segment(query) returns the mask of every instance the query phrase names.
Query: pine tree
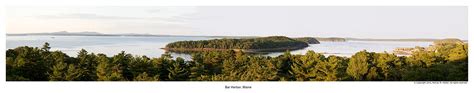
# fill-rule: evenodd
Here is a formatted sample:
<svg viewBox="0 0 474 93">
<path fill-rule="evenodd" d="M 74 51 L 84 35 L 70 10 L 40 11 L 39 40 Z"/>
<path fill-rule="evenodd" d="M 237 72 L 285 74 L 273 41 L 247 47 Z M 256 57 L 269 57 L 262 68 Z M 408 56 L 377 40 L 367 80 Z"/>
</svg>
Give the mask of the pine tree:
<svg viewBox="0 0 474 93">
<path fill-rule="evenodd" d="M 67 67 L 67 71 L 65 75 L 65 80 L 70 81 L 76 81 L 81 79 L 79 78 L 83 75 L 80 73 L 84 73 L 79 69 L 81 68 L 78 68 L 74 65 L 73 64 L 69 64 L 68 69 Z"/>
<path fill-rule="evenodd" d="M 342 60 L 340 60 L 336 57 L 334 56 L 330 56 L 327 61 L 321 62 L 319 62 L 316 66 L 316 71 L 317 69 L 316 75 L 316 80 L 321 81 L 335 81 L 339 79 L 338 74 L 338 70 L 340 70 L 339 66 L 342 62 Z"/>
<path fill-rule="evenodd" d="M 114 65 L 111 70 L 111 72 L 109 76 L 108 75 L 107 80 L 112 81 L 122 81 L 127 80 L 127 79 L 123 77 L 123 72 L 120 66 L 118 65 Z"/>
<path fill-rule="evenodd" d="M 154 77 L 150 77 L 146 72 L 144 72 L 140 74 L 134 78 L 134 81 L 158 81 L 159 80 L 159 76 Z"/>
<path fill-rule="evenodd" d="M 181 81 L 186 80 L 188 76 L 188 72 L 185 67 L 184 64 L 184 59 L 183 59 L 179 57 L 178 57 L 175 62 L 171 63 L 172 64 L 168 69 L 169 73 L 168 76 L 169 80 L 176 81 Z"/>
<path fill-rule="evenodd" d="M 366 76 L 369 70 L 370 66 L 369 62 L 373 61 L 372 60 L 371 55 L 371 53 L 368 53 L 365 49 L 364 51 L 358 52 L 354 55 L 351 58 L 348 65 L 346 72 L 349 75 L 355 80 L 365 80 L 365 76 Z"/>
<path fill-rule="evenodd" d="M 276 61 L 267 59 L 263 60 L 265 61 L 261 61 L 259 62 L 264 62 L 264 64 L 260 64 L 264 66 L 264 70 L 263 68 L 262 72 L 263 70 L 262 74 L 266 76 L 264 76 L 266 80 L 267 81 L 275 81 L 280 79 L 281 78 L 278 74 L 278 70 L 279 71 L 276 65 Z"/>
<path fill-rule="evenodd" d="M 108 81 L 109 79 L 110 74 L 111 76 L 111 65 L 108 57 L 105 56 L 107 55 L 99 54 L 98 53 L 98 57 L 94 60 L 98 62 L 98 64 L 96 68 L 96 72 L 97 80 L 102 81 Z"/>
<path fill-rule="evenodd" d="M 51 58 L 53 61 L 51 67 L 51 71 L 48 72 L 50 82 L 51 81 L 63 81 L 67 79 L 65 79 L 65 75 L 67 72 L 68 64 L 67 64 L 69 57 L 65 54 L 61 52 L 57 51 L 53 52 L 52 52 L 50 57 L 53 57 Z"/>
<path fill-rule="evenodd" d="M 97 64 L 94 60 L 96 56 L 93 54 L 88 54 L 87 50 L 81 49 L 78 53 L 77 57 L 76 57 L 78 61 L 77 65 L 77 69 L 81 71 L 79 80 L 86 81 L 96 80 L 97 78 L 95 70 L 97 66 Z"/>
<path fill-rule="evenodd" d="M 366 80 L 380 80 L 380 77 L 377 71 L 377 68 L 375 67 L 371 67 L 368 72 L 367 75 Z"/>
<path fill-rule="evenodd" d="M 375 64 L 376 68 L 374 68 L 378 74 L 379 75 L 378 79 L 383 78 L 383 80 L 393 80 L 396 78 L 390 78 L 392 77 L 396 77 L 397 73 L 392 73 L 395 71 L 400 69 L 394 69 L 397 67 L 401 67 L 401 59 L 394 54 L 390 54 L 385 52 L 386 53 L 377 53 L 377 55 L 374 60 L 374 66 Z"/>
<path fill-rule="evenodd" d="M 190 80 L 202 80 L 201 76 L 204 75 L 206 75 L 207 72 L 203 63 L 203 61 L 202 57 L 200 53 L 196 53 L 195 55 L 194 53 L 192 59 L 194 60 L 189 62 L 190 64 L 190 77 L 189 75 Z"/>
<path fill-rule="evenodd" d="M 442 59 L 444 58 L 440 57 L 440 55 L 436 55 L 438 54 L 432 51 L 416 51 L 411 55 L 413 56 L 408 57 L 408 64 L 411 66 L 418 66 L 423 67 L 427 68 L 425 67 L 430 67 L 434 64 L 441 63 L 443 63 Z"/>
<path fill-rule="evenodd" d="M 46 41 L 41 49 L 44 51 L 49 51 L 51 48 L 49 43 L 47 42 Z"/>
<path fill-rule="evenodd" d="M 325 59 L 324 55 L 318 54 L 313 51 L 308 51 L 304 56 L 300 56 L 298 60 L 294 60 L 293 63 L 291 67 L 291 71 L 290 73 L 294 76 L 296 80 L 301 81 L 316 80 L 317 73 L 316 64 L 323 62 Z"/>
</svg>

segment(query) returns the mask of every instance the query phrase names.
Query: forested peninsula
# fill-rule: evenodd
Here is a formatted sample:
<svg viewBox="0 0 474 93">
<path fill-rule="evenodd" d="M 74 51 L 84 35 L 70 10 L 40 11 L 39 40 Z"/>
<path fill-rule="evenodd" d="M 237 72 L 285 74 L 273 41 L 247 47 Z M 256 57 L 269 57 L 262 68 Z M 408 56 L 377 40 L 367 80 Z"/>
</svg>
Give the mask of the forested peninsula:
<svg viewBox="0 0 474 93">
<path fill-rule="evenodd" d="M 294 39 L 283 36 L 272 36 L 268 37 L 249 38 L 239 39 L 225 39 L 227 38 L 221 39 L 206 40 L 192 41 L 179 41 L 167 44 L 165 48 L 161 48 L 170 51 L 174 52 L 178 52 L 213 51 L 225 51 L 230 50 L 246 52 L 254 53 L 257 52 L 280 52 L 290 50 L 295 50 L 304 48 L 310 46 L 307 44 L 320 44 L 318 43 L 320 42 L 313 38 L 300 38 Z"/>
<path fill-rule="evenodd" d="M 309 37 L 303 37 L 299 38 L 292 38 L 299 41 L 305 42 L 309 44 L 320 44 L 319 40 L 315 39 L 317 38 Z"/>
</svg>

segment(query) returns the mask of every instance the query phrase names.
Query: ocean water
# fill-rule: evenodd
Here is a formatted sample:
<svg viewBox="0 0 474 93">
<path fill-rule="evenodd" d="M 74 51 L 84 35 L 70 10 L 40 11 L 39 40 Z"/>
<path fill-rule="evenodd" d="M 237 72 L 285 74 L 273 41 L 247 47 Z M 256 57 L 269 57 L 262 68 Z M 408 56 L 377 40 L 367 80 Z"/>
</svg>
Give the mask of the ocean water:
<svg viewBox="0 0 474 93">
<path fill-rule="evenodd" d="M 392 53 L 392 52 L 395 48 L 404 47 L 414 47 L 418 46 L 423 47 L 427 47 L 433 43 L 431 42 L 418 42 L 412 41 L 414 42 L 400 41 L 349 41 L 345 42 L 320 42 L 320 44 L 310 44 L 310 46 L 306 48 L 298 50 L 291 51 L 291 54 L 305 54 L 307 51 L 312 50 L 318 53 L 322 53 L 326 56 L 333 55 L 349 57 L 356 53 L 360 51 L 366 50 L 369 52 L 380 52 L 378 53 L 385 52 Z M 283 54 L 282 52 L 274 52 L 276 53 L 271 53 L 266 55 L 273 56 L 277 56 Z"/>
<path fill-rule="evenodd" d="M 177 41 L 188 40 L 203 40 L 214 39 L 216 38 L 202 37 L 154 37 L 120 36 L 6 36 L 6 48 L 9 49 L 15 48 L 21 46 L 41 47 L 46 41 L 50 44 L 51 50 L 58 50 L 63 52 L 71 56 L 77 56 L 77 54 L 81 49 L 85 49 L 89 52 L 106 54 L 108 56 L 112 56 L 124 51 L 127 53 L 133 54 L 135 56 L 140 56 L 144 55 L 150 57 L 159 57 L 166 52 L 160 48 L 166 47 L 166 44 Z M 191 55 L 183 54 L 171 53 L 173 57 L 182 57 L 190 60 Z"/>
<path fill-rule="evenodd" d="M 217 38 L 203 37 L 147 37 L 125 36 L 6 36 L 6 48 L 9 49 L 15 48 L 21 46 L 25 46 L 40 47 L 46 42 L 50 43 L 51 50 L 58 50 L 63 52 L 71 56 L 76 56 L 79 50 L 84 49 L 89 52 L 106 54 L 108 56 L 112 56 L 124 51 L 128 53 L 132 54 L 136 56 L 140 56 L 144 55 L 150 57 L 159 57 L 166 52 L 162 48 L 166 46 L 166 44 L 177 41 L 188 40 L 202 40 L 215 39 Z M 326 55 L 350 56 L 359 51 L 365 50 L 373 52 L 383 52 L 385 51 L 390 53 L 394 49 L 398 47 L 411 47 L 420 46 L 424 47 L 429 46 L 433 42 L 409 42 L 387 41 L 350 41 L 346 42 L 321 42 L 321 44 L 312 44 L 308 47 L 304 49 L 296 50 L 290 52 L 293 54 L 305 54 L 308 50 L 312 50 L 319 53 L 323 53 Z M 190 61 L 191 57 L 189 54 L 171 53 L 174 58 L 181 57 Z M 271 56 L 277 56 L 283 54 L 283 52 L 274 52 L 264 55 Z"/>
</svg>

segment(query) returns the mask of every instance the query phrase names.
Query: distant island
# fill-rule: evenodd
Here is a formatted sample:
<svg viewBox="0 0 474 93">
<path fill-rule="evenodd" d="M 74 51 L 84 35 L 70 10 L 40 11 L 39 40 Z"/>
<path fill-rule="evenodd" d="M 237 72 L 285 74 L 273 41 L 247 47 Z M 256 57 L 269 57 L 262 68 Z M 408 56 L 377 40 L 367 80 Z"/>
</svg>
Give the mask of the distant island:
<svg viewBox="0 0 474 93">
<path fill-rule="evenodd" d="M 96 32 L 87 31 L 81 32 L 73 32 L 63 31 L 58 31 L 60 32 L 41 33 L 29 33 L 11 34 L 5 34 L 8 36 L 134 36 L 151 37 L 202 37 L 219 38 L 255 38 L 258 36 L 199 36 L 181 35 L 165 35 L 147 34 L 127 33 L 123 34 L 107 34 Z"/>
<path fill-rule="evenodd" d="M 322 38 L 324 37 L 317 37 L 315 38 L 319 41 L 334 42 L 345 42 L 348 41 L 344 38 L 334 37 Z"/>
<path fill-rule="evenodd" d="M 144 34 L 137 34 L 133 33 L 123 34 L 106 34 L 95 32 L 86 31 L 82 32 L 72 32 L 64 31 L 60 31 L 58 32 L 42 33 L 31 33 L 15 34 L 6 34 L 9 36 L 33 36 L 37 35 L 39 36 L 43 35 L 58 36 L 173 36 L 171 35 L 160 35 Z"/>
<path fill-rule="evenodd" d="M 167 44 L 165 48 L 161 48 L 168 51 L 179 52 L 184 52 L 207 51 L 223 51 L 230 50 L 246 52 L 252 53 L 261 52 L 274 52 L 301 49 L 310 46 L 307 44 L 312 43 L 320 43 L 317 40 L 309 38 L 299 38 L 299 40 L 298 40 L 283 36 L 272 36 L 268 37 L 251 38 L 241 39 L 217 39 L 209 40 L 187 41 L 179 41 Z"/>
<path fill-rule="evenodd" d="M 106 34 L 97 32 L 87 31 L 82 32 L 78 32 L 58 31 L 60 32 L 40 33 L 31 33 L 11 34 L 8 33 L 5 35 L 10 36 L 133 36 L 154 37 L 199 37 L 220 38 L 237 39 L 252 38 L 261 38 L 261 36 L 209 36 L 189 35 L 166 35 L 146 34 L 129 33 L 121 34 Z M 365 38 L 353 38 L 333 37 L 304 37 L 300 38 L 293 38 L 297 40 L 301 40 L 305 41 L 311 39 L 309 38 L 314 38 L 318 41 L 329 42 L 337 42 L 356 41 L 393 41 L 420 42 L 433 42 L 439 40 L 443 40 L 441 39 L 429 39 L 423 38 L 403 39 L 385 39 Z M 462 40 L 463 42 L 467 42 L 467 40 Z M 317 43 L 315 42 L 309 42 L 312 43 Z"/>
</svg>

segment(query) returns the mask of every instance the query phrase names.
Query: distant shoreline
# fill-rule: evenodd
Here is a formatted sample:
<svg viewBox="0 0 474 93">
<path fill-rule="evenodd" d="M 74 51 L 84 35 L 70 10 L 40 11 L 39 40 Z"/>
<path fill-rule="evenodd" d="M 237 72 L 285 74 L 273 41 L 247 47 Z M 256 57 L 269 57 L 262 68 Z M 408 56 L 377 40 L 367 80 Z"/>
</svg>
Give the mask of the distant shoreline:
<svg viewBox="0 0 474 93">
<path fill-rule="evenodd" d="M 55 32 L 51 33 L 33 33 L 13 34 L 6 34 L 6 36 L 124 36 L 143 37 L 201 37 L 220 38 L 253 38 L 262 37 L 260 36 L 200 36 L 194 35 L 196 36 L 190 35 L 163 35 L 143 34 L 106 34 L 90 32 Z M 357 41 L 391 41 L 410 42 L 432 42 L 438 40 L 443 40 L 441 39 L 436 39 L 422 38 L 418 38 L 398 39 L 385 39 L 365 38 L 352 38 L 334 37 L 313 37 L 319 40 L 317 41 L 330 42 L 338 42 Z M 461 40 L 464 42 L 468 42 L 468 40 Z M 297 37 L 291 37 L 294 38 L 299 38 Z"/>
<path fill-rule="evenodd" d="M 61 35 L 55 34 L 6 34 L 6 36 L 101 36 L 118 37 L 124 36 L 139 37 L 202 37 L 219 38 L 255 38 L 259 36 L 198 36 L 182 35 L 130 35 L 114 34 L 108 34 L 92 35 L 84 35 L 72 34 L 74 35 L 68 34 Z"/>
<path fill-rule="evenodd" d="M 399 41 L 414 42 L 433 42 L 439 40 L 444 40 L 442 39 L 369 39 L 353 38 L 345 38 L 349 41 Z M 469 40 L 462 40 L 463 42 L 467 42 Z"/>
</svg>

